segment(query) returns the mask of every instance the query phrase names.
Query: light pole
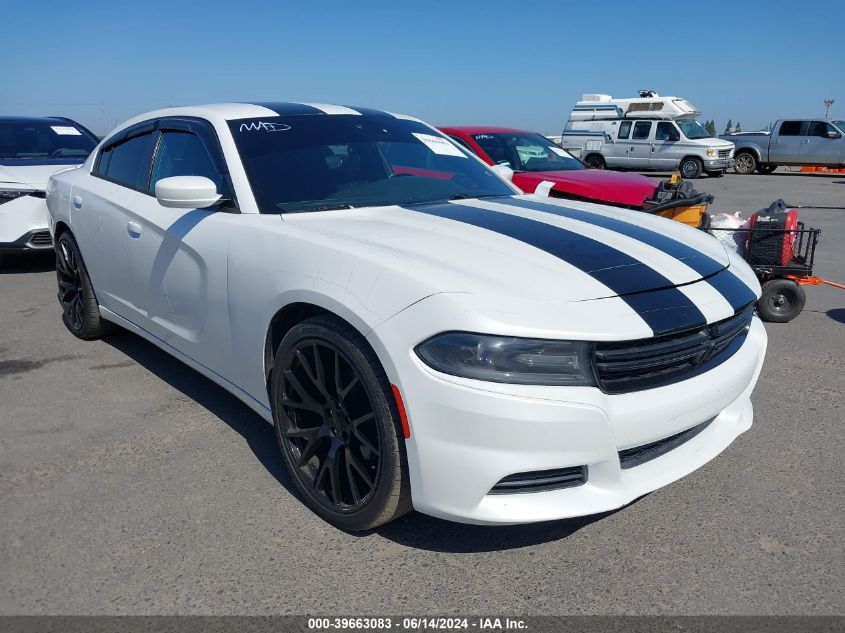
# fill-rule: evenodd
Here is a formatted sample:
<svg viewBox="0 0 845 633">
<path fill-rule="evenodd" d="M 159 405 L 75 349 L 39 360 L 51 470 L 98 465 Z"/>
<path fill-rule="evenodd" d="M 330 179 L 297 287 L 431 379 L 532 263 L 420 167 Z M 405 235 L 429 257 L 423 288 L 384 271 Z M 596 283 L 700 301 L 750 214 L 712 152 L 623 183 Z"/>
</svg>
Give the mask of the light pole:
<svg viewBox="0 0 845 633">
<path fill-rule="evenodd" d="M 829 110 L 830 106 L 834 103 L 834 99 L 830 98 L 826 98 L 828 99 L 824 99 L 825 109 L 826 107 L 825 119 L 829 118 Z"/>
</svg>

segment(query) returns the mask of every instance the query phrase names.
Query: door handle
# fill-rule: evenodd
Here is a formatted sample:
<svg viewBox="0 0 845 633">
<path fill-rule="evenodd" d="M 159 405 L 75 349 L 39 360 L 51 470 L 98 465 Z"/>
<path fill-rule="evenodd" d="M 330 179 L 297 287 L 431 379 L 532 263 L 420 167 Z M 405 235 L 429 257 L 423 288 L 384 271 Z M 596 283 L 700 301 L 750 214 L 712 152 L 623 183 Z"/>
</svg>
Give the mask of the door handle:
<svg viewBox="0 0 845 633">
<path fill-rule="evenodd" d="M 809 139 L 803 139 L 802 141 L 802 145 L 804 143 L 809 143 Z"/>
<path fill-rule="evenodd" d="M 141 234 L 142 230 L 141 225 L 135 222 L 127 222 L 127 231 L 131 238 L 139 238 Z"/>
<path fill-rule="evenodd" d="M 72 198 L 73 207 L 76 209 L 81 209 L 83 201 L 81 196 L 75 194 Z"/>
</svg>

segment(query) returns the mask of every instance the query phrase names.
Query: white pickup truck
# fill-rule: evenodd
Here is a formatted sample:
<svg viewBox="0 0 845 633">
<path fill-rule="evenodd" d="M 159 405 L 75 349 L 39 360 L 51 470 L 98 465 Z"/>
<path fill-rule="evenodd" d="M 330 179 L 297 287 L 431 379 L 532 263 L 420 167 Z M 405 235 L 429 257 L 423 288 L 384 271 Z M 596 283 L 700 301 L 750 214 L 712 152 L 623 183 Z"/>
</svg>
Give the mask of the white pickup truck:
<svg viewBox="0 0 845 633">
<path fill-rule="evenodd" d="M 735 171 L 740 174 L 749 174 L 755 171 L 764 174 L 772 173 L 779 165 L 814 165 L 832 167 L 845 167 L 845 120 L 828 121 L 817 119 L 788 119 L 776 121 L 772 132 L 758 132 L 727 134 L 720 137 L 735 144 Z"/>
</svg>

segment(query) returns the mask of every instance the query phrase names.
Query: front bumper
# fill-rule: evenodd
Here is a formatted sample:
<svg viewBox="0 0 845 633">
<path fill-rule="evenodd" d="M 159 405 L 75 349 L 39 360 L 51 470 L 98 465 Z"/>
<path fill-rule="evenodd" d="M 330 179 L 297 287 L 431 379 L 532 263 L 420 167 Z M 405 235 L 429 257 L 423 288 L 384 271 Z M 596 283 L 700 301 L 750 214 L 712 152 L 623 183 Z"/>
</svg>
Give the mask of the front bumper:
<svg viewBox="0 0 845 633">
<path fill-rule="evenodd" d="M 53 248 L 48 225 L 48 212 L 45 199 L 28 195 L 0 204 L 0 253 L 17 253 L 47 251 Z"/>
<path fill-rule="evenodd" d="M 704 171 L 725 171 L 734 167 L 735 160 L 732 158 L 722 158 L 708 159 L 704 161 Z"/>
<path fill-rule="evenodd" d="M 762 323 L 755 317 L 743 346 L 730 358 L 711 371 L 672 385 L 628 394 L 606 395 L 596 388 L 523 386 L 485 383 L 440 374 L 424 365 L 412 351 L 387 370 L 402 392 L 412 433 L 406 442 L 414 507 L 422 512 L 454 521 L 481 524 L 508 524 L 543 521 L 598 513 L 619 508 L 692 472 L 721 453 L 739 435 L 751 427 L 753 412 L 750 396 L 761 369 L 767 341 Z M 512 494 L 489 494 L 502 478 L 517 473 L 587 466 L 587 479 L 583 485 L 547 491 Z M 619 451 L 657 442 L 712 419 L 700 433 L 666 453 L 632 468 L 621 468 Z M 372 339 L 376 348 L 384 344 L 390 348 L 404 338 L 402 317 L 384 323 Z"/>
</svg>

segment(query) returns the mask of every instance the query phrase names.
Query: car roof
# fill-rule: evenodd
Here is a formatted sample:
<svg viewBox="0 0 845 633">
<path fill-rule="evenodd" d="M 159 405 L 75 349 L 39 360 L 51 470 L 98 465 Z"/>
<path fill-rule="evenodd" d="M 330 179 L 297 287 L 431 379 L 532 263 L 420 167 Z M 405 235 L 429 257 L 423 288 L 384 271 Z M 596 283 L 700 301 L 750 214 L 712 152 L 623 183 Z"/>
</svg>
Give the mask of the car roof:
<svg viewBox="0 0 845 633">
<path fill-rule="evenodd" d="M 496 133 L 535 133 L 529 130 L 505 127 L 487 126 L 437 126 L 442 131 L 448 130 L 471 135 L 475 134 Z"/>
<path fill-rule="evenodd" d="M 0 115 L 0 122 L 40 122 L 63 123 L 73 122 L 75 125 L 79 125 L 74 121 L 66 117 L 52 116 L 46 116 L 40 117 L 32 116 Z"/>
<path fill-rule="evenodd" d="M 414 121 L 420 121 L 412 116 L 367 108 L 321 103 L 287 102 L 230 102 L 185 106 L 169 107 L 140 114 L 120 124 L 105 137 L 110 138 L 116 133 L 139 123 L 166 117 L 197 117 L 206 119 L 214 123 L 221 123 L 246 119 L 258 119 L 266 117 L 310 115 L 355 115 L 382 116 Z"/>
</svg>

